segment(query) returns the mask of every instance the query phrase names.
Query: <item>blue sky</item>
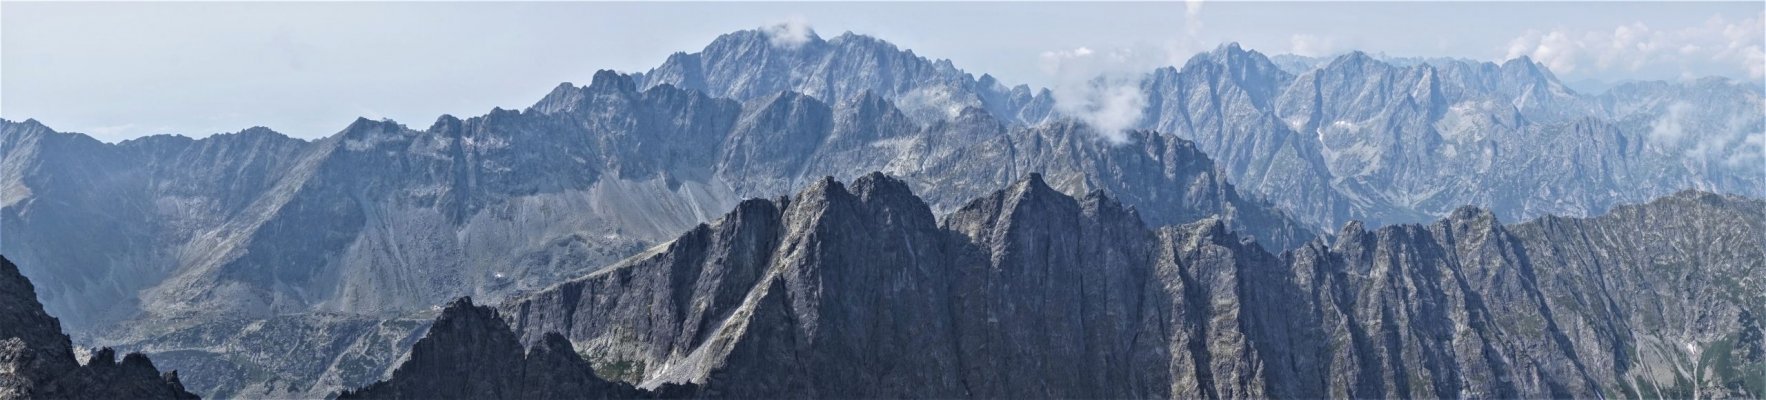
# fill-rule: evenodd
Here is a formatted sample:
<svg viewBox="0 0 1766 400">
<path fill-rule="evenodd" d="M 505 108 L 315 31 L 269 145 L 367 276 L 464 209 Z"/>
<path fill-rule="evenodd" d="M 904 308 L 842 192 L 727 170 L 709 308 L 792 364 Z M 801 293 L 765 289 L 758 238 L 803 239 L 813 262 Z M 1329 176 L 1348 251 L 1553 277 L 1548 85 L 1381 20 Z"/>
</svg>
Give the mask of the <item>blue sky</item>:
<svg viewBox="0 0 1766 400">
<path fill-rule="evenodd" d="M 1682 79 L 1714 75 L 1758 81 L 1765 74 L 1763 3 L 1522 3 L 1518 2 L 1422 3 L 1319 2 L 1013 3 L 43 3 L 0 2 L 0 118 L 35 118 L 59 130 L 85 132 L 108 142 L 164 132 L 198 137 L 261 125 L 301 138 L 330 135 L 357 117 L 390 118 L 421 128 L 441 114 L 479 115 L 494 107 L 524 108 L 561 81 L 586 83 L 597 69 L 644 71 L 675 51 L 695 51 L 720 33 L 783 23 L 804 24 L 826 37 L 849 31 L 877 36 L 924 56 L 950 59 L 970 73 L 991 73 L 1005 81 L 1043 87 L 1092 73 L 1122 73 L 1181 63 L 1191 55 L 1230 41 L 1269 54 L 1292 53 L 1323 56 L 1354 50 L 1398 56 L 1443 56 L 1498 61 L 1525 54 L 1551 67 L 1564 80 Z"/>
</svg>

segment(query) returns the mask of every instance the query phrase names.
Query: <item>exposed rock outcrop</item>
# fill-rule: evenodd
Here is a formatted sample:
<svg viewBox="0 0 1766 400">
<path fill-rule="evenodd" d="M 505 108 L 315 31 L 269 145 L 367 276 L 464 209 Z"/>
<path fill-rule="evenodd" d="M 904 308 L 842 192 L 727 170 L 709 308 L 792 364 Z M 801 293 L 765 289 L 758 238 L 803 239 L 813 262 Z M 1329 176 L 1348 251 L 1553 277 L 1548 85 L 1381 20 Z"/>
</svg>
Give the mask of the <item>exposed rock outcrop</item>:
<svg viewBox="0 0 1766 400">
<path fill-rule="evenodd" d="M 641 387 L 691 382 L 709 397 L 778 398 L 970 397 L 975 398 L 1274 397 L 1486 397 L 1755 396 L 1766 367 L 1757 315 L 1766 305 L 1758 295 L 1765 251 L 1762 201 L 1690 192 L 1590 219 L 1549 218 L 1506 227 L 1485 209 L 1463 208 L 1441 222 L 1366 230 L 1353 223 L 1335 238 L 1276 255 L 1243 240 L 1217 219 L 1155 229 L 1145 227 L 1133 210 L 1098 192 L 1078 199 L 1052 189 L 1036 174 L 939 219 L 898 180 L 873 173 L 846 185 L 826 179 L 790 198 L 746 201 L 725 217 L 615 266 L 501 306 L 523 342 L 538 344 L 560 333 L 605 369 L 611 365 L 640 366 L 618 376 Z"/>
<path fill-rule="evenodd" d="M 33 286 L 10 260 L 0 257 L 0 399 L 197 399 L 195 395 L 186 391 L 180 382 L 176 371 L 161 374 L 147 357 L 138 353 L 130 353 L 118 362 L 114 351 L 108 348 L 100 349 L 83 365 L 76 361 L 69 338 L 61 332 L 59 321 L 44 311 Z"/>
<path fill-rule="evenodd" d="M 532 347 L 525 349 L 494 309 L 473 304 L 470 298 L 460 298 L 444 309 L 426 336 L 415 344 L 408 359 L 394 371 L 390 379 L 356 390 L 346 391 L 338 395 L 340 399 L 406 398 L 411 399 L 554 399 L 571 398 L 606 399 L 684 397 L 695 389 L 688 385 L 669 385 L 660 391 L 639 390 L 626 383 L 601 379 L 563 337 L 557 334 L 546 335 Z"/>
</svg>

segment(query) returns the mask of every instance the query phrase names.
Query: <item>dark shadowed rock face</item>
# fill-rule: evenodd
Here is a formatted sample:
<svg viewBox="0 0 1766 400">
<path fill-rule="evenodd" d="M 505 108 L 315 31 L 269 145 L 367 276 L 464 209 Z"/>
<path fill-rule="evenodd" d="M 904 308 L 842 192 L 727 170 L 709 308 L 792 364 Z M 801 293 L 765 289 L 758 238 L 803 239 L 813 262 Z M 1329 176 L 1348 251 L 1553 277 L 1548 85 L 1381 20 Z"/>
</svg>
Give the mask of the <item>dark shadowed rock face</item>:
<svg viewBox="0 0 1766 400">
<path fill-rule="evenodd" d="M 175 371 L 161 375 L 146 356 L 136 353 L 127 354 L 120 363 L 116 359 L 116 353 L 108 348 L 98 350 L 84 366 L 75 359 L 69 338 L 61 332 L 59 321 L 44 312 L 32 285 L 11 261 L 0 256 L 0 399 L 61 399 L 195 399 L 195 395 L 184 390 Z"/>
<path fill-rule="evenodd" d="M 394 371 L 390 379 L 356 390 L 344 391 L 338 398 L 347 399 L 403 398 L 408 399 L 468 399 L 655 398 L 667 394 L 679 397 L 691 393 L 691 386 L 670 385 L 662 392 L 639 390 L 626 383 L 601 379 L 565 338 L 555 333 L 547 335 L 526 351 L 494 309 L 473 304 L 469 298 L 462 298 L 450 304 L 440 315 L 427 335 L 415 344 L 408 359 Z"/>
<path fill-rule="evenodd" d="M 1277 256 L 1241 238 L 1218 219 L 1149 230 L 1132 210 L 1097 192 L 1077 199 L 1053 189 L 1037 174 L 938 219 L 899 180 L 872 173 L 846 185 L 826 179 L 789 198 L 745 201 L 725 217 L 614 266 L 502 305 L 520 341 L 540 346 L 561 335 L 591 357 L 594 369 L 642 387 L 691 382 L 700 396 L 754 398 L 972 397 L 977 398 L 1268 397 L 1478 397 L 1757 396 L 1766 359 L 1758 316 L 1766 305 L 1758 293 L 1766 255 L 1761 201 L 1690 192 L 1590 219 L 1549 218 L 1505 227 L 1488 211 L 1466 207 L 1431 225 L 1402 225 L 1367 231 L 1352 223 L 1332 242 L 1319 241 Z"/>
</svg>

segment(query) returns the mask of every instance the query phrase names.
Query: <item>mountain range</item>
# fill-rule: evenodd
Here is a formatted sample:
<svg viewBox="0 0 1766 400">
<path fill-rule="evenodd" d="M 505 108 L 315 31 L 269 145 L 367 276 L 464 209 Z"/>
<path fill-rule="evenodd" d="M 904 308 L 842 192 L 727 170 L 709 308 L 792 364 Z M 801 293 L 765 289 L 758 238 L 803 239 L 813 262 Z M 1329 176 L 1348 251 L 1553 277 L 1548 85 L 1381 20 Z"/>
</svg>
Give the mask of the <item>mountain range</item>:
<svg viewBox="0 0 1766 400">
<path fill-rule="evenodd" d="M 404 397 L 447 397 L 460 389 L 409 390 L 463 375 L 505 394 L 547 387 L 520 377 L 532 371 L 473 360 L 520 360 L 523 342 L 529 358 L 573 348 L 586 355 L 589 378 L 622 381 L 680 396 L 748 398 L 1563 398 L 1754 397 L 1762 394 L 1766 349 L 1761 322 L 1766 201 L 1688 191 L 1593 218 L 1550 217 L 1505 226 L 1489 211 L 1467 206 L 1434 223 L 1369 229 L 1352 223 L 1334 237 L 1275 255 L 1233 233 L 1218 218 L 1151 229 L 1132 210 L 1100 191 L 1071 198 L 1034 175 L 939 217 L 900 180 L 873 173 L 846 185 L 827 178 L 793 196 L 745 201 L 719 220 L 606 269 L 501 304 L 501 313 L 459 302 L 443 312 L 443 320 L 476 314 L 475 333 L 433 333 L 418 349 L 449 349 L 450 359 L 412 357 L 383 386 L 405 386 Z"/>
<path fill-rule="evenodd" d="M 1177 67 L 1153 69 L 1138 80 L 1146 104 L 1135 127 L 1188 139 L 1215 159 L 1227 177 L 1251 194 L 1265 197 L 1310 224 L 1331 229 L 1354 219 L 1379 224 L 1424 221 L 1447 214 L 1462 204 L 1478 204 L 1509 218 L 1524 219 L 1548 215 L 1590 216 L 1617 204 L 1644 201 L 1688 188 L 1754 195 L 1766 192 L 1766 177 L 1757 166 L 1766 161 L 1766 105 L 1758 84 L 1715 77 L 1676 83 L 1656 81 L 1622 83 L 1602 93 L 1578 93 L 1559 81 L 1548 69 L 1524 56 L 1500 64 L 1452 58 L 1380 59 L 1361 52 L 1280 63 L 1231 42 Z M 1058 113 L 1052 93 L 1023 86 L 1008 87 L 986 74 L 976 79 L 943 60 L 927 60 L 874 38 L 848 33 L 826 40 L 812 34 L 807 42 L 787 49 L 768 42 L 765 31 L 743 31 L 720 36 L 699 53 L 678 53 L 639 78 L 646 86 L 669 84 L 729 98 L 751 99 L 786 90 L 839 100 L 867 90 L 885 97 L 925 122 L 955 117 L 965 108 L 982 108 L 1001 121 L 1033 125 L 1072 117 Z"/>
<path fill-rule="evenodd" d="M 1148 254 L 1165 227 L 1207 222 L 1231 238 L 1233 250 L 1277 261 L 1247 261 L 1298 271 L 1289 258 L 1311 251 L 1328 260 L 1353 227 L 1451 220 L 1472 204 L 1486 217 L 1520 221 L 1549 216 L 1590 217 L 1655 198 L 1710 197 L 1750 205 L 1725 194 L 1759 195 L 1766 187 L 1761 89 L 1725 79 L 1624 83 L 1597 95 L 1572 91 L 1542 66 L 1523 58 L 1499 64 L 1461 60 L 1383 61 L 1358 52 L 1327 59 L 1282 61 L 1229 44 L 1175 67 L 1151 70 L 1137 83 L 1147 105 L 1129 131 L 1104 132 L 1060 111 L 1053 93 L 970 75 L 946 60 L 929 60 L 876 38 L 853 34 L 781 46 L 760 29 L 722 35 L 698 53 L 678 53 L 643 73 L 596 72 L 588 85 L 561 84 L 530 107 L 462 119 L 445 115 L 420 131 L 392 121 L 356 120 L 334 136 L 297 140 L 262 127 L 198 139 L 161 135 L 109 144 L 33 121 L 0 121 L 0 247 L 36 284 L 47 312 L 61 317 L 76 341 L 142 351 L 187 373 L 183 382 L 199 393 L 227 396 L 319 396 L 384 378 L 456 296 L 504 306 L 611 265 L 612 271 L 673 245 L 725 210 L 759 207 L 753 202 L 880 171 L 895 178 L 865 178 L 898 186 L 935 221 L 926 238 L 977 233 L 943 226 L 998 188 L 1032 181 L 1081 203 L 1105 198 L 1134 224 L 1123 254 Z M 1637 387 L 1633 363 L 1607 367 L 1612 376 L 1570 378 L 1562 371 L 1533 374 L 1537 384 L 1474 388 L 1484 393 L 1587 394 Z M 1290 375 L 1241 375 L 1237 387 L 1213 386 L 1214 393 L 1408 393 L 1417 386 L 1395 378 L 1335 386 L 1291 386 Z M 1377 312 L 1388 300 L 1353 302 L 1308 298 L 1281 300 L 1282 307 L 1363 307 L 1338 313 Z M 1386 319 L 1383 314 L 1346 317 L 1319 312 L 1303 316 L 1344 326 Z M 1471 378 L 1430 376 L 1431 393 L 1471 386 Z M 1619 260 L 1575 261 L 1642 270 L 1653 254 Z M 782 384 L 745 387 L 758 393 L 824 393 Z M 280 357 L 255 342 L 325 350 Z M 1651 326 L 1649 346 L 1673 340 L 1710 344 L 1718 339 L 1664 336 Z M 1128 266 L 1117 280 L 1151 279 L 1152 265 Z M 1389 370 L 1423 368 L 1407 361 L 1356 361 Z M 640 351 L 596 342 L 596 350 L 628 358 Z M 646 346 L 645 365 L 680 361 Z M 1165 389 L 1116 394 L 1196 394 L 1173 384 Z M 701 384 L 701 371 L 679 370 L 669 377 Z M 1573 342 L 1540 344 L 1568 358 Z M 528 346 L 544 335 L 514 324 Z M 1755 255 L 1759 241 L 1735 243 L 1742 255 Z M 1178 380 L 1163 377 L 1133 386 L 1144 390 Z M 1675 382 L 1659 372 L 1647 381 L 1655 388 Z M 1514 236 L 1558 217 L 1514 226 Z M 697 351 L 698 342 L 682 342 L 666 351 Z M 1503 358 L 1504 369 L 1535 362 Z M 1075 395 L 1106 393 L 1061 385 Z M 1689 187 L 1719 194 L 1674 194 Z M 1546 300 L 1514 298 L 1545 309 Z M 1241 352 L 1218 356 L 1249 363 Z M 1652 276 L 1638 285 L 1666 285 Z M 579 346 L 591 339 L 565 334 Z"/>
</svg>

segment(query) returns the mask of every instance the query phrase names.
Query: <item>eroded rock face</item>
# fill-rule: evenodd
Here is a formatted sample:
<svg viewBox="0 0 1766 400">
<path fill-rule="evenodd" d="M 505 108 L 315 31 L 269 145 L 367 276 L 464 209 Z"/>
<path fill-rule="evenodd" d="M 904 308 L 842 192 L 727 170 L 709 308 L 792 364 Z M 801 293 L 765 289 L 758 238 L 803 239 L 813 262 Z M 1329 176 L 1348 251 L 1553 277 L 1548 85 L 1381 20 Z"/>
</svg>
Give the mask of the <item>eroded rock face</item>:
<svg viewBox="0 0 1766 400">
<path fill-rule="evenodd" d="M 10 260 L 0 257 L 0 399 L 61 399 L 129 398 L 134 399 L 196 399 L 195 395 L 184 390 L 175 371 L 161 374 L 146 356 L 136 353 L 127 354 L 119 364 L 115 352 L 107 347 L 98 351 L 82 366 L 75 358 L 69 338 L 61 332 L 59 321 L 45 312 L 36 298 L 35 289 Z"/>
<path fill-rule="evenodd" d="M 671 393 L 678 395 L 692 392 L 692 387 L 671 385 L 667 393 L 639 390 L 626 383 L 601 379 L 562 336 L 555 334 L 548 335 L 526 350 L 494 309 L 473 304 L 470 298 L 461 298 L 445 308 L 425 337 L 414 345 L 409 358 L 388 379 L 357 390 L 344 391 L 338 398 L 348 399 L 398 398 L 421 399 L 469 399 L 652 398 Z"/>
<path fill-rule="evenodd" d="M 1690 192 L 1590 219 L 1544 219 L 1505 227 L 1488 211 L 1467 207 L 1436 223 L 1366 230 L 1353 223 L 1336 236 L 1278 256 L 1240 238 L 1217 219 L 1150 230 L 1133 211 L 1099 192 L 1077 199 L 1053 189 L 1037 175 L 974 201 L 939 220 L 901 181 L 874 173 L 846 185 L 826 179 L 790 198 L 746 201 L 725 217 L 612 267 L 501 306 L 523 343 L 538 344 L 558 333 L 594 359 L 596 370 L 625 365 L 619 378 L 646 388 L 674 382 L 700 385 L 700 396 L 856 398 L 895 397 L 1057 398 L 1186 397 L 1588 397 L 1625 395 L 1756 395 L 1766 359 L 1760 349 L 1758 277 L 1766 259 L 1760 200 Z M 1655 293 L 1664 286 L 1686 295 Z"/>
</svg>

